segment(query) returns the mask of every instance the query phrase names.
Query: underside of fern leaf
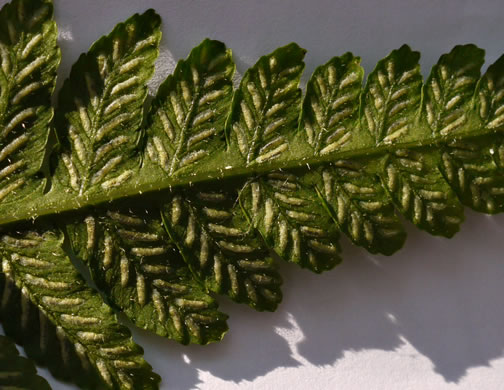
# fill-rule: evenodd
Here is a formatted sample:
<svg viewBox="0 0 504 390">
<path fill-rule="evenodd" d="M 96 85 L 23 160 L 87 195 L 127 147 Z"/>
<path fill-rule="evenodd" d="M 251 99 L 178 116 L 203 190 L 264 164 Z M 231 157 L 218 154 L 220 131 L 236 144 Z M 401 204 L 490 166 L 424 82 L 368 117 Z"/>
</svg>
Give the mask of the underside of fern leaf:
<svg viewBox="0 0 504 390">
<path fill-rule="evenodd" d="M 161 34 L 159 30 L 160 18 L 151 10 L 142 15 L 136 15 L 116 27 L 111 34 L 99 40 L 92 46 L 87 54 L 81 56 L 73 67 L 69 78 L 62 87 L 59 96 L 59 104 L 55 122 L 60 142 L 59 150 L 53 154 L 55 162 L 54 184 L 51 191 L 57 195 L 70 189 L 74 196 L 90 196 L 96 192 L 100 193 L 119 186 L 130 178 L 140 165 L 140 156 L 136 151 L 139 141 L 144 101 L 147 95 L 146 81 L 152 76 Z"/>
<path fill-rule="evenodd" d="M 51 95 L 55 86 L 57 68 L 60 60 L 60 51 L 56 44 L 57 34 L 56 24 L 52 19 L 52 4 L 48 1 L 29 1 L 17 0 L 3 7 L 0 13 L 0 69 L 0 143 L 2 150 L 0 154 L 0 201 L 11 209 L 14 202 L 28 197 L 37 198 L 43 195 L 44 182 L 33 177 L 41 169 L 49 133 L 47 129 L 52 118 Z"/>
<path fill-rule="evenodd" d="M 484 52 L 473 45 L 458 46 L 441 57 L 424 83 L 420 71 L 419 54 L 405 45 L 378 62 L 363 86 L 364 74 L 359 58 L 348 52 L 317 68 L 306 85 L 304 96 L 299 86 L 306 52 L 293 42 L 264 56 L 245 73 L 237 89 L 232 88 L 235 68 L 231 51 L 221 42 L 205 39 L 168 76 L 151 102 L 147 102 L 147 82 L 153 74 L 160 43 L 160 17 L 152 10 L 131 17 L 81 55 L 61 89 L 54 117 L 51 100 L 60 53 L 56 43 L 57 33 L 50 0 L 14 0 L 0 10 L 0 216 L 1 296 L 0 319 L 7 334 L 25 347 L 28 357 L 48 366 L 53 374 L 85 388 L 156 389 L 159 381 L 125 327 L 117 323 L 114 311 L 123 312 L 135 325 L 184 344 L 219 342 L 227 331 L 227 315 L 220 312 L 214 294 L 221 294 L 259 310 L 275 310 L 282 298 L 280 276 L 274 259 L 282 259 L 318 273 L 331 269 L 341 262 L 340 233 L 370 252 L 391 255 L 402 247 L 406 238 L 400 215 L 430 234 L 452 237 L 464 219 L 463 205 L 491 215 L 504 210 L 504 56 L 480 76 Z M 94 282 L 110 306 L 80 276 L 69 259 L 76 255 L 88 267 Z M 33 369 L 14 356 L 14 372 L 27 371 L 26 381 L 37 381 Z M 7 354 L 17 355 L 11 346 L 4 347 Z"/>
<path fill-rule="evenodd" d="M 52 372 L 57 376 L 93 388 L 102 387 L 106 388 L 155 389 L 160 378 L 151 372 L 151 368 L 142 358 L 142 349 L 132 342 L 129 330 L 118 323 L 112 311 L 102 300 L 98 293 L 90 289 L 74 268 L 69 258 L 62 249 L 63 235 L 55 230 L 44 229 L 43 233 L 31 230 L 16 234 L 2 236 L 0 247 L 2 258 L 2 270 L 5 275 L 2 281 L 2 293 L 0 315 L 6 333 L 24 344 L 28 356 L 47 363 Z M 82 375 L 82 369 L 89 374 Z"/>
<path fill-rule="evenodd" d="M 246 303 L 258 310 L 275 310 L 282 297 L 280 289 L 281 279 L 271 258 L 258 234 L 251 229 L 239 208 L 233 205 L 236 199 L 236 193 L 206 187 L 204 192 L 196 188 L 193 195 L 186 192 L 177 192 L 163 208 L 164 223 L 173 240 L 178 244 L 180 252 L 195 275 L 209 290 L 227 295 L 236 301 Z"/>
<path fill-rule="evenodd" d="M 162 225 L 158 210 L 152 208 L 136 210 L 125 206 L 122 210 L 104 210 L 85 217 L 67 226 L 74 246 L 74 251 L 87 261 L 94 280 L 100 289 L 105 292 L 110 300 L 138 326 L 186 344 L 190 342 L 202 344 L 220 340 L 227 331 L 226 315 L 218 311 L 216 302 L 191 275 L 189 269 L 172 243 Z"/>
</svg>

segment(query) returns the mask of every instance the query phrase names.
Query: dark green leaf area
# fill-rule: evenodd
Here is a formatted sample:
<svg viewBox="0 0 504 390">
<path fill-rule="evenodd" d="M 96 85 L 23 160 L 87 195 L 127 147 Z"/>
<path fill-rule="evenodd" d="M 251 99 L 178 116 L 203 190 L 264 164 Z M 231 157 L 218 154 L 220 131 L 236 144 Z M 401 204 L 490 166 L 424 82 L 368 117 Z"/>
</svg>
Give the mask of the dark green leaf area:
<svg viewBox="0 0 504 390">
<path fill-rule="evenodd" d="M 111 33 L 97 41 L 86 54 L 82 54 L 72 69 L 59 94 L 59 105 L 56 115 L 56 126 L 60 144 L 58 152 L 53 155 L 53 162 L 56 167 L 54 192 L 65 190 L 81 195 L 94 191 L 100 193 L 119 187 L 130 180 L 140 166 L 140 154 L 137 146 L 141 135 L 140 127 L 142 123 L 144 104 L 147 93 L 147 83 L 154 71 L 154 62 L 157 57 L 160 38 L 160 17 L 150 10 L 141 15 L 136 14 L 125 22 L 117 25 Z"/>
<path fill-rule="evenodd" d="M 230 116 L 227 125 L 227 133 L 230 138 L 230 148 L 238 149 L 246 165 L 260 164 L 274 160 L 278 158 L 289 149 L 288 140 L 294 135 L 292 129 L 296 129 L 298 120 L 301 101 L 301 91 L 298 87 L 300 78 L 304 67 L 303 59 L 306 52 L 293 42 L 266 56 L 261 57 L 255 65 L 246 72 L 234 96 Z"/>
<path fill-rule="evenodd" d="M 235 68 L 230 50 L 221 42 L 206 39 L 200 45 L 193 49 L 187 59 L 179 61 L 175 70 L 160 87 L 154 100 L 148 117 L 146 153 L 146 158 L 160 168 L 164 176 L 177 174 L 180 169 L 186 173 L 196 170 L 197 165 L 219 150 L 224 150 L 225 146 L 223 131 L 233 95 L 232 80 Z M 145 169 L 151 169 L 148 164 Z"/>
<path fill-rule="evenodd" d="M 399 49 L 395 50 L 385 58 L 379 61 L 375 69 L 369 76 L 362 97 L 362 120 L 375 140 L 376 144 L 391 144 L 410 139 L 418 140 L 424 136 L 414 124 L 420 101 L 420 93 L 423 79 L 420 70 L 419 62 L 420 54 L 410 49 L 406 44 Z"/>
<path fill-rule="evenodd" d="M 0 249 L 2 256 L 2 270 L 5 275 L 1 301 L 0 316 L 6 333 L 24 345 L 28 356 L 48 365 L 55 376 L 93 388 L 122 389 L 156 389 L 160 379 L 142 357 L 143 350 L 132 341 L 128 328 L 120 325 L 112 311 L 103 301 L 98 293 L 89 288 L 77 272 L 62 248 L 63 235 L 56 231 L 46 230 L 42 232 L 37 231 L 13 232 L 0 237 Z"/>
<path fill-rule="evenodd" d="M 338 245 L 339 234 L 336 226 L 327 212 L 312 183 L 304 183 L 309 180 L 307 173 L 300 176 L 292 173 L 275 172 L 251 181 L 247 183 L 240 193 L 240 199 L 244 212 L 248 214 L 252 223 L 259 231 L 270 248 L 287 261 L 293 262 L 318 273 L 331 269 L 341 261 L 339 243 Z"/>
<path fill-rule="evenodd" d="M 372 145 L 373 141 L 367 132 L 363 132 L 358 125 L 361 89 L 364 75 L 364 71 L 360 64 L 360 58 L 354 56 L 349 52 L 340 57 L 335 57 L 325 64 L 316 69 L 308 82 L 301 113 L 300 129 L 307 143 L 312 146 L 315 154 L 324 155 L 334 152 L 339 152 L 357 147 L 368 147 Z"/>
<path fill-rule="evenodd" d="M 72 235 L 78 247 L 86 247 L 87 259 L 92 276 L 100 289 L 104 291 L 113 304 L 122 311 L 138 326 L 185 344 L 192 343 L 204 344 L 221 340 L 228 329 L 226 322 L 227 316 L 217 310 L 217 303 L 194 278 L 162 226 L 159 210 L 153 209 L 123 209 L 105 211 L 91 215 L 80 221 L 80 235 Z"/>
<path fill-rule="evenodd" d="M 281 279 L 260 235 L 254 231 L 243 214 L 238 203 L 237 191 L 233 189 L 242 185 L 223 183 L 218 186 L 195 187 L 187 191 L 174 191 L 163 207 L 163 216 L 166 228 L 195 276 L 199 280 L 211 291 L 227 295 L 237 302 L 245 303 L 258 310 L 275 310 L 282 297 L 280 287 Z"/>
<path fill-rule="evenodd" d="M 30 360 L 20 357 L 15 345 L 10 339 L 4 336 L 0 336 L 0 388 L 3 389 L 34 390 L 50 390 L 51 388 L 45 379 L 37 375 L 35 366 Z"/>
<path fill-rule="evenodd" d="M 0 317 L 5 333 L 23 347 L 28 357 L 42 366 L 47 366 L 52 375 L 60 380 L 74 383 L 83 389 L 105 389 L 109 388 L 93 367 L 86 354 L 79 354 L 75 346 L 65 335 L 64 331 L 57 328 L 49 319 L 31 300 L 28 296 L 22 293 L 13 280 L 0 274 L 0 282 L 2 305 L 0 309 Z"/>
<path fill-rule="evenodd" d="M 480 122 L 472 110 L 474 93 L 480 74 L 480 69 L 484 61 L 484 51 L 473 45 L 464 45 L 455 47 L 450 53 L 442 55 L 437 63 L 433 68 L 423 88 L 424 102 L 423 116 L 435 136 L 451 136 L 465 132 L 477 132 L 480 127 Z"/>
<path fill-rule="evenodd" d="M 359 160 L 339 160 L 321 170 L 321 179 L 324 198 L 329 205 L 334 221 L 338 226 L 356 245 L 364 247 L 370 252 L 391 255 L 402 247 L 406 238 L 406 234 L 395 212 L 395 208 L 389 195 L 382 186 L 380 181 L 376 174 L 368 172 L 367 168 L 376 165 L 376 160 L 370 159 Z"/>
<path fill-rule="evenodd" d="M 393 153 L 388 154 L 383 160 L 383 164 L 380 176 L 383 184 L 398 210 L 409 220 L 422 229 L 434 235 L 439 235 L 447 237 L 451 237 L 459 230 L 459 226 L 464 219 L 463 208 L 455 194 L 449 185 L 444 179 L 438 167 L 441 163 L 441 157 L 437 151 L 426 148 L 413 150 L 397 150 Z"/>
<path fill-rule="evenodd" d="M 463 204 L 477 211 L 492 214 L 504 211 L 504 140 L 501 134 L 496 134 L 470 141 L 454 141 L 443 147 L 441 169 L 445 178 L 456 193 Z"/>
<path fill-rule="evenodd" d="M 17 0 L 4 6 L 0 12 L 0 166 L 0 200 L 5 203 L 19 200 L 28 196 L 36 197 L 42 195 L 43 182 L 34 178 L 34 174 L 41 168 L 48 136 L 48 125 L 52 117 L 51 96 L 55 84 L 56 72 L 60 59 L 60 51 L 56 44 L 57 36 L 56 25 L 52 19 L 53 7 L 49 1 L 35 1 Z"/>
</svg>

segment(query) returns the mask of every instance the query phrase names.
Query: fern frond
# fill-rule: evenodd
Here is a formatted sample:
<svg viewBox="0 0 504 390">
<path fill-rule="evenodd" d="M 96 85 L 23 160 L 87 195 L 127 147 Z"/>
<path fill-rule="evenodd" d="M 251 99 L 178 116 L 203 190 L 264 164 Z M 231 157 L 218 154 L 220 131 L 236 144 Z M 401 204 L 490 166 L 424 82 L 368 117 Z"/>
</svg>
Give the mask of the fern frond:
<svg viewBox="0 0 504 390">
<path fill-rule="evenodd" d="M 132 342 L 129 330 L 118 323 L 114 314 L 97 293 L 89 288 L 77 272 L 62 248 L 63 236 L 58 231 L 46 230 L 42 232 L 30 231 L 1 235 L 0 248 L 2 258 L 1 297 L 0 317 L 6 333 L 24 345 L 28 356 L 47 365 L 55 376 L 92 388 L 155 389 L 160 379 L 142 357 L 143 350 Z"/>
<path fill-rule="evenodd" d="M 48 365 L 55 374 L 92 388 L 156 388 L 159 380 L 108 306 L 78 275 L 63 248 L 63 234 L 44 223 L 54 223 L 66 228 L 73 250 L 84 260 L 108 301 L 141 327 L 186 344 L 219 341 L 227 330 L 226 318 L 210 293 L 221 293 L 258 310 L 274 310 L 281 300 L 281 278 L 272 259 L 277 256 L 319 273 L 340 263 L 339 232 L 372 253 L 392 254 L 403 246 L 406 236 L 400 221 L 400 214 L 430 234 L 452 237 L 463 220 L 463 204 L 489 214 L 504 210 L 504 56 L 479 77 L 484 52 L 473 45 L 458 46 L 440 58 L 425 83 L 420 73 L 419 54 L 405 45 L 378 62 L 363 86 L 364 74 L 359 58 L 348 52 L 317 68 L 308 82 L 304 98 L 299 86 L 306 51 L 293 43 L 262 57 L 246 72 L 237 90 L 233 90 L 234 61 L 223 43 L 207 39 L 197 46 L 164 82 L 146 113 L 147 80 L 152 76 L 160 39 L 160 17 L 151 10 L 126 20 L 79 58 L 62 88 L 54 123 L 50 103 L 59 56 L 50 0 L 15 0 L 0 10 L 0 240 L 2 297 L 0 311 L 6 332 L 24 345 L 29 356 Z M 45 215 L 50 220 L 27 226 L 21 221 Z M 49 127 L 55 125 L 55 148 L 48 148 Z M 70 211 L 61 218 L 53 215 Z"/>
<path fill-rule="evenodd" d="M 200 181 L 263 174 L 277 170 L 296 169 L 296 176 L 320 166 L 328 178 L 335 162 L 343 161 L 360 166 L 362 183 L 355 183 L 349 178 L 340 181 L 341 196 L 335 198 L 338 202 L 353 205 L 348 226 L 339 222 L 340 229 L 347 232 L 353 241 L 373 252 L 392 253 L 401 246 L 404 236 L 390 204 L 420 227 L 434 234 L 453 236 L 463 218 L 461 205 L 456 194 L 477 209 L 498 210 L 499 206 L 485 200 L 499 196 L 499 180 L 485 176 L 475 176 L 476 181 L 467 187 L 465 179 L 472 162 L 462 162 L 468 155 L 453 143 L 479 142 L 476 138 L 496 139 L 502 125 L 500 106 L 502 97 L 495 89 L 500 87 L 502 65 L 494 65 L 478 83 L 482 51 L 471 45 L 456 47 L 453 52 L 442 57 L 427 82 L 422 86 L 417 54 L 404 45 L 381 61 L 370 75 L 364 89 L 360 88 L 363 75 L 358 59 L 350 54 L 335 58 L 316 70 L 307 87 L 307 93 L 301 105 L 298 83 L 303 65 L 304 51 L 295 45 L 286 46 L 261 59 L 245 76 L 231 103 L 231 78 L 234 67 L 229 52 L 222 44 L 208 40 L 203 42 L 165 83 L 154 103 L 147 122 L 145 164 L 129 183 L 105 191 L 101 188 L 82 197 L 51 190 L 39 203 L 27 202 L 21 214 L 4 216 L 3 222 L 59 211 L 151 190 L 186 185 Z M 370 183 L 374 194 L 366 195 L 367 207 L 378 207 L 384 215 L 372 219 L 358 196 L 350 203 L 357 187 L 365 191 Z M 229 115 L 226 128 L 227 146 L 222 136 L 224 118 Z M 70 154 L 77 157 L 79 146 L 73 144 Z M 297 132 L 292 118 L 300 116 Z M 320 192 L 324 185 L 321 177 L 317 187 Z M 495 155 L 499 145 L 488 147 Z M 129 174 L 117 166 L 118 175 Z M 489 181 L 497 183 L 486 191 Z M 335 206 L 331 217 L 338 219 Z M 471 203 L 469 195 L 479 195 Z M 382 190 L 375 181 L 380 177 Z M 395 237 L 388 243 L 387 234 Z"/>
</svg>

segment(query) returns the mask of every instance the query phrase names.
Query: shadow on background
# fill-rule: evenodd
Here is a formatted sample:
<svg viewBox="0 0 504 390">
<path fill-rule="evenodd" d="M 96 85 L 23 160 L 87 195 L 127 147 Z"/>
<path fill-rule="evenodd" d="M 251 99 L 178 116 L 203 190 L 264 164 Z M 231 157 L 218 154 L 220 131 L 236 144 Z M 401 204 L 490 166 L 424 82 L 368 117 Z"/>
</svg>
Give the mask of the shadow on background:
<svg viewBox="0 0 504 390">
<path fill-rule="evenodd" d="M 409 226 L 409 238 L 405 247 L 397 254 L 389 258 L 366 255 L 356 248 L 345 246 L 345 263 L 322 282 L 314 279 L 309 294 L 297 294 L 296 309 L 292 311 L 305 335 L 305 340 L 299 347 L 300 354 L 315 365 L 329 364 L 341 357 L 344 352 L 371 349 L 393 350 L 401 344 L 399 337 L 403 337 L 419 351 L 433 362 L 435 369 L 448 382 L 458 382 L 470 367 L 485 365 L 492 359 L 502 356 L 504 347 L 504 310 L 501 297 L 504 293 L 504 264 L 499 243 L 504 232 L 504 218 L 477 215 L 466 210 L 467 218 L 460 233 L 450 240 L 432 237 Z M 294 276 L 290 281 L 301 285 L 303 278 Z"/>
</svg>

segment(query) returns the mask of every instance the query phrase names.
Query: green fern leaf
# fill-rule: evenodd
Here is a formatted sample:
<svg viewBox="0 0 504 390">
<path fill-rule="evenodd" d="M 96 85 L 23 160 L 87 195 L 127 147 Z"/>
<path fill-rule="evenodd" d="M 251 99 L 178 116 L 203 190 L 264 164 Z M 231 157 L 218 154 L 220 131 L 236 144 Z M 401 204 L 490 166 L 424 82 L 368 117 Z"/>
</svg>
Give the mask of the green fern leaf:
<svg viewBox="0 0 504 390">
<path fill-rule="evenodd" d="M 257 179 L 247 184 L 241 192 L 240 196 L 244 211 L 272 249 L 281 257 L 318 273 L 332 268 L 341 261 L 338 240 L 339 236 L 335 225 L 324 208 L 307 175 L 303 175 L 300 181 L 294 174 L 279 172 L 275 172 Z"/>
<path fill-rule="evenodd" d="M 272 260 L 265 249 L 261 239 L 250 227 L 247 220 L 236 203 L 237 195 L 231 191 L 223 191 L 221 186 L 214 188 L 208 186 L 203 189 L 194 188 L 190 191 L 177 191 L 170 195 L 170 201 L 165 203 L 163 210 L 165 226 L 196 278 L 202 282 L 208 290 L 228 295 L 235 301 L 246 303 L 258 310 L 275 310 L 282 297 L 280 289 L 281 279 Z"/>
<path fill-rule="evenodd" d="M 355 141 L 361 147 L 372 143 L 368 132 L 361 131 L 356 134 L 360 102 L 360 96 L 364 72 L 360 64 L 360 58 L 354 56 L 349 52 L 340 57 L 335 57 L 324 65 L 317 68 L 308 82 L 304 99 L 300 123 L 303 134 L 316 155 L 326 155 L 332 152 L 355 148 Z"/>
<path fill-rule="evenodd" d="M 448 184 L 442 179 L 442 175 L 438 168 L 441 160 L 439 154 L 428 149 L 419 149 L 414 151 L 410 150 L 399 150 L 388 156 L 384 162 L 381 176 L 383 184 L 400 212 L 418 226 L 432 234 L 451 237 L 459 230 L 459 226 L 463 219 L 463 209 L 458 199 Z"/>
<path fill-rule="evenodd" d="M 363 247 L 372 253 L 392 254 L 402 247 L 406 238 L 406 234 L 397 216 L 389 195 L 383 188 L 377 176 L 366 171 L 368 164 L 373 166 L 375 161 L 367 159 L 357 160 L 340 160 L 321 171 L 324 198 L 330 207 L 330 211 L 334 221 L 338 226 L 355 244 Z"/>
<path fill-rule="evenodd" d="M 74 247 L 74 251 L 87 261 L 97 286 L 138 326 L 186 344 L 190 342 L 202 344 L 221 340 L 228 329 L 226 323 L 227 316 L 217 310 L 217 304 L 214 299 L 204 292 L 199 283 L 193 279 L 189 270 L 170 240 L 162 225 L 159 212 L 154 209 L 138 210 L 133 213 L 129 207 L 129 212 L 118 210 L 107 210 L 87 216 L 83 222 L 68 226 Z"/>
<path fill-rule="evenodd" d="M 233 98 L 232 108 L 227 127 L 227 132 L 231 149 L 238 149 L 245 165 L 261 164 L 279 158 L 288 148 L 288 141 L 293 135 L 291 130 L 297 123 L 301 101 L 301 91 L 298 87 L 300 78 L 304 67 L 303 59 L 306 51 L 295 44 L 290 44 L 260 58 L 256 64 L 246 72 Z"/>
<path fill-rule="evenodd" d="M 155 389 L 160 378 L 151 372 L 151 368 L 142 358 L 142 349 L 132 342 L 128 328 L 118 324 L 110 308 L 105 304 L 97 293 L 87 287 L 62 249 L 63 235 L 55 231 L 47 230 L 42 233 L 34 231 L 6 234 L 1 237 L 0 250 L 2 254 L 2 269 L 6 280 L 2 280 L 3 287 L 1 313 L 0 317 L 6 333 L 25 345 L 28 356 L 44 361 L 56 376 L 75 381 L 81 385 L 90 383 L 94 386 L 101 382 L 104 388 L 147 389 Z"/>
<path fill-rule="evenodd" d="M 390 255 L 403 246 L 405 234 L 395 213 L 392 203 L 380 184 L 376 175 L 368 167 L 374 166 L 373 159 L 338 160 L 324 167 L 318 174 L 317 187 L 322 190 L 324 200 L 330 208 L 330 213 L 338 227 L 357 245 L 362 246 L 373 253 L 382 253 Z M 373 142 L 372 134 L 359 125 L 360 96 L 363 76 L 363 70 L 359 64 L 361 60 L 348 52 L 341 57 L 335 57 L 324 65 L 316 69 L 307 86 L 300 123 L 301 134 L 306 134 L 306 140 L 313 148 L 314 155 L 322 155 L 371 146 Z"/>
<path fill-rule="evenodd" d="M 17 0 L 4 6 L 0 12 L 0 93 L 0 200 L 4 204 L 11 204 L 27 196 L 40 197 L 44 186 L 44 181 L 34 179 L 34 175 L 40 170 L 45 153 L 45 147 L 48 136 L 47 127 L 53 116 L 53 110 L 50 105 L 51 97 L 55 84 L 56 71 L 60 60 L 60 52 L 56 44 L 57 34 L 56 24 L 52 19 L 53 8 L 51 2 L 39 0 L 35 1 Z"/>
<path fill-rule="evenodd" d="M 391 153 L 387 153 L 382 162 L 383 166 L 379 173 L 383 184 L 399 211 L 419 227 L 431 233 L 450 237 L 457 232 L 463 219 L 463 209 L 451 188 L 443 179 L 439 169 L 440 157 L 438 152 L 429 148 L 419 150 L 397 149 Z M 419 53 L 411 51 L 409 47 L 403 46 L 379 62 L 375 70 L 370 74 L 364 93 L 363 119 L 367 127 L 374 137 L 376 144 L 397 144 L 402 139 L 408 141 L 412 139 L 419 140 L 429 135 L 422 133 L 423 128 L 416 125 L 422 82 L 418 63 Z"/>
<path fill-rule="evenodd" d="M 424 116 L 433 134 L 443 136 L 473 131 L 480 127 L 479 119 L 472 115 L 473 96 L 480 74 L 480 69 L 484 61 L 484 51 L 473 45 L 457 46 L 448 54 L 442 56 L 432 70 L 424 86 Z"/>
<path fill-rule="evenodd" d="M 462 203 L 478 211 L 492 214 L 502 211 L 504 206 L 504 174 L 503 167 L 504 151 L 502 134 L 496 133 L 476 139 L 462 140 L 455 140 L 448 143 L 443 149 L 441 168 L 446 179 L 457 194 Z M 496 131 L 502 129 L 503 115 L 504 57 L 501 57 L 497 62 L 489 67 L 486 73 L 477 84 L 475 95 L 476 102 L 475 107 L 477 118 L 471 118 L 474 122 L 481 121 L 479 126 Z M 456 103 L 474 108 L 473 96 L 470 91 L 462 91 L 459 95 L 455 95 L 450 99 L 457 99 L 465 94 L 465 100 Z M 464 75 L 459 78 L 458 84 L 466 83 L 465 87 L 474 86 L 475 75 Z M 458 116 L 462 118 L 467 111 L 463 105 L 459 110 L 464 113 Z M 470 45 L 468 49 L 476 50 Z"/>
<path fill-rule="evenodd" d="M 198 165 L 203 162 L 212 164 L 216 154 L 223 149 L 219 138 L 222 134 L 225 121 L 231 103 L 232 91 L 232 79 L 235 68 L 230 52 L 221 42 L 213 41 L 207 39 L 192 51 L 187 59 L 179 62 L 173 74 L 161 85 L 150 110 L 148 131 L 149 139 L 146 147 L 147 161 L 152 161 L 154 165 L 162 169 L 161 176 L 176 175 L 181 170 L 190 172 L 196 170 Z M 152 175 L 151 164 L 146 164 L 143 171 Z M 212 155 L 212 159 L 204 158 Z"/>
<path fill-rule="evenodd" d="M 74 66 L 59 95 L 60 105 L 55 118 L 62 150 L 57 154 L 57 164 L 52 191 L 59 193 L 65 189 L 79 196 L 95 193 L 101 194 L 128 181 L 139 168 L 140 160 L 137 151 L 142 120 L 144 101 L 147 95 L 146 81 L 151 77 L 154 71 L 154 62 L 157 57 L 160 38 L 160 17 L 150 10 L 142 15 L 136 14 L 125 22 L 118 25 L 109 35 L 98 40 L 91 48 L 87 54 L 81 56 Z"/>
<path fill-rule="evenodd" d="M 503 140 L 504 112 L 504 56 L 480 79 L 483 51 L 472 45 L 458 46 L 450 53 L 442 56 L 424 84 L 420 73 L 419 54 L 404 45 L 379 62 L 363 87 L 364 74 L 359 58 L 347 53 L 318 67 L 308 82 L 304 99 L 299 88 L 305 50 L 292 43 L 263 57 L 247 72 L 234 92 L 232 79 L 235 68 L 230 51 L 220 42 L 204 39 L 163 83 L 144 119 L 147 81 L 152 74 L 160 40 L 159 17 L 152 11 L 131 18 L 93 45 L 88 53 L 81 56 L 63 87 L 55 122 L 56 147 L 47 147 L 53 109 L 49 104 L 59 55 L 50 1 L 14 1 L 0 11 L 0 180 L 0 212 L 3 292 L 1 316 L 6 332 L 25 344 L 28 355 L 49 365 L 53 372 L 67 378 L 77 372 L 94 374 L 76 377 L 79 385 L 95 388 L 156 388 L 158 380 L 128 336 L 96 292 L 85 287 L 62 248 L 63 236 L 37 221 L 25 233 L 26 225 L 4 226 L 44 215 L 65 227 L 75 252 L 86 262 L 95 281 L 110 303 L 140 326 L 183 343 L 206 343 L 219 340 L 227 330 L 226 315 L 219 312 L 210 292 L 222 293 L 259 310 L 274 310 L 281 299 L 280 280 L 272 253 L 319 273 L 340 263 L 339 231 L 372 253 L 392 254 L 405 243 L 399 213 L 428 233 L 452 237 L 463 220 L 463 204 L 488 214 L 504 210 Z M 62 219 L 53 216 L 68 211 Z"/>
<path fill-rule="evenodd" d="M 404 45 L 399 49 L 394 51 L 384 59 L 379 61 L 375 69 L 369 76 L 363 95 L 363 122 L 373 137 L 376 145 L 397 143 L 408 135 L 412 138 L 417 140 L 423 133 L 414 133 L 411 117 L 418 111 L 422 81 L 419 63 L 420 53 L 411 51 L 408 46 Z"/>
<path fill-rule="evenodd" d="M 488 126 L 482 127 L 474 108 L 474 99 L 466 101 L 469 95 L 465 81 L 477 79 L 472 65 L 464 70 L 456 54 L 443 56 L 428 83 L 422 88 L 417 55 L 405 45 L 380 62 L 369 78 L 366 88 L 359 95 L 359 107 L 357 112 L 357 96 L 362 73 L 356 58 L 348 54 L 327 64 L 316 72 L 309 84 L 301 115 L 299 131 L 292 131 L 300 102 L 299 79 L 304 51 L 293 44 L 264 57 L 247 72 L 234 96 L 226 126 L 227 149 L 213 124 L 222 124 L 230 96 L 230 78 L 234 67 L 224 46 L 208 40 L 197 48 L 187 61 L 180 64 L 176 75 L 169 79 L 151 111 L 145 144 L 147 157 L 143 168 L 129 181 L 105 191 L 99 186 L 81 199 L 57 184 L 39 202 L 26 202 L 18 214 L 2 216 L 2 223 L 63 211 L 152 190 L 187 185 L 196 182 L 271 172 L 280 169 L 299 169 L 302 165 L 327 167 L 337 160 L 359 160 L 374 155 L 377 161 L 366 159 L 365 182 L 373 183 L 377 174 L 390 199 L 375 187 L 376 196 L 381 202 L 388 217 L 383 219 L 397 231 L 395 241 L 383 253 L 391 253 L 402 245 L 401 230 L 391 210 L 390 200 L 398 210 L 420 227 L 434 234 L 452 236 L 463 218 L 461 203 L 443 177 L 442 145 L 466 137 L 484 136 L 495 131 L 500 122 L 500 112 L 495 111 L 496 118 L 487 120 Z M 210 91 L 210 96 L 220 95 L 219 99 L 211 103 L 195 93 L 192 69 L 199 68 L 197 81 L 220 79 L 222 88 Z M 375 252 L 381 252 L 379 240 L 371 244 L 369 229 L 376 221 L 364 223 L 367 213 L 354 211 L 354 216 L 361 215 L 363 229 L 368 229 L 368 238 L 356 238 L 357 228 L 341 227 L 356 242 Z M 458 66 L 469 75 L 461 75 L 462 84 L 442 83 L 443 74 Z M 202 98 L 211 111 L 183 111 L 199 104 Z M 187 113 L 188 126 L 175 123 L 176 109 L 182 117 Z M 186 157 L 197 164 L 198 169 L 178 166 Z M 222 66 L 220 74 L 208 73 L 208 66 Z M 116 174 L 129 176 L 129 171 L 118 166 Z M 214 53 L 215 57 L 204 63 L 205 53 Z M 170 160 L 174 165 L 172 175 L 166 172 Z M 479 49 L 469 45 L 476 59 Z M 458 87 L 462 88 L 461 96 L 452 94 Z M 375 232 L 389 227 L 377 224 Z M 72 156 L 76 157 L 78 148 L 74 144 Z M 195 129 L 192 117 L 199 115 Z M 171 135 L 171 127 L 177 125 L 176 132 Z M 451 132 L 458 123 L 463 128 Z M 434 102 L 437 96 L 447 102 Z M 179 137 L 175 144 L 169 137 Z M 142 161 L 136 153 L 134 161 Z M 65 165 L 60 158 L 59 167 Z"/>
<path fill-rule="evenodd" d="M 36 368 L 30 360 L 20 357 L 18 352 L 13 342 L 8 338 L 4 336 L 0 336 L 0 388 L 5 389 L 17 389 L 21 390 L 25 389 L 50 390 L 50 387 L 46 380 L 36 374 Z"/>
</svg>

